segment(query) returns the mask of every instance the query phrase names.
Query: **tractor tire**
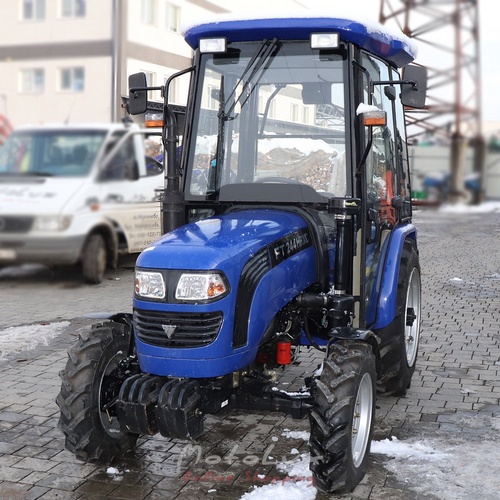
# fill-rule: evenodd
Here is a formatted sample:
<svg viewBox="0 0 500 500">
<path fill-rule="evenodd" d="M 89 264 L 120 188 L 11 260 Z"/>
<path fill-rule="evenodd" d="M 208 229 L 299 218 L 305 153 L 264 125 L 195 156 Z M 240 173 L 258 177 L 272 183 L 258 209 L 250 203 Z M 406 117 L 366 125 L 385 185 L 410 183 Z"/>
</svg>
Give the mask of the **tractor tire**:
<svg viewBox="0 0 500 500">
<path fill-rule="evenodd" d="M 82 274 L 85 281 L 90 284 L 98 284 L 103 281 L 107 265 L 108 255 L 106 244 L 102 235 L 98 233 L 94 233 L 89 236 L 85 244 L 82 255 Z"/>
<path fill-rule="evenodd" d="M 134 447 L 139 436 L 125 431 L 121 428 L 112 404 L 108 408 L 104 407 L 118 396 L 123 381 L 132 373 L 127 369 L 128 363 L 127 355 L 130 345 L 130 327 L 113 321 L 100 324 L 93 325 L 91 330 L 80 336 L 79 341 L 69 350 L 66 368 L 60 371 L 59 375 L 62 381 L 61 389 L 56 401 L 60 409 L 59 427 L 65 435 L 65 447 L 78 458 L 87 462 L 96 462 L 109 463 Z"/>
<path fill-rule="evenodd" d="M 419 258 L 415 246 L 410 241 L 404 243 L 400 264 L 397 289 L 396 305 L 397 309 L 395 318 L 391 324 L 384 328 L 375 332 L 381 340 L 380 349 L 380 367 L 377 385 L 378 392 L 384 395 L 402 397 L 406 396 L 415 369 L 417 357 L 420 335 L 421 307 L 421 284 Z"/>
<path fill-rule="evenodd" d="M 314 404 L 310 414 L 311 433 L 310 438 L 311 469 L 315 487 L 326 493 L 342 494 L 351 492 L 362 479 L 366 473 L 374 423 L 376 388 L 376 362 L 371 346 L 362 342 L 346 341 L 331 345 L 329 357 L 324 361 L 322 373 L 314 391 Z"/>
</svg>

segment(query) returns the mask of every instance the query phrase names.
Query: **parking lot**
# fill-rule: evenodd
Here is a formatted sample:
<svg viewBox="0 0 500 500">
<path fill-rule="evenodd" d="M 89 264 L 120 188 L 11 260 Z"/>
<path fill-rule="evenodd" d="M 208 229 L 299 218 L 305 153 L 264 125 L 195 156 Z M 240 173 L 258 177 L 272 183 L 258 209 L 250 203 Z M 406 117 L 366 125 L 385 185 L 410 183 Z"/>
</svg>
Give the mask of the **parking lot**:
<svg viewBox="0 0 500 500">
<path fill-rule="evenodd" d="M 0 339 L 28 333 L 28 340 L 19 345 L 0 343 L 0 499 L 141 499 L 154 500 L 211 498 L 239 499 L 246 493 L 254 492 L 251 498 L 314 498 L 324 500 L 327 496 L 302 487 L 311 479 L 293 472 L 291 467 L 307 472 L 309 420 L 296 420 L 279 413 L 233 411 L 206 419 L 206 430 L 194 455 L 184 442 L 157 437 L 140 438 L 138 448 L 121 462 L 109 466 L 79 463 L 64 447 L 64 437 L 57 427 L 59 412 L 55 400 L 61 383 L 57 373 L 65 366 L 68 347 L 76 340 L 79 331 L 95 321 L 98 314 L 131 310 L 134 259 L 129 257 L 98 286 L 83 285 L 78 273 L 54 272 L 41 268 L 0 269 Z M 406 398 L 380 397 L 377 402 L 375 438 L 368 473 L 360 485 L 346 499 L 500 499 L 500 478 L 494 469 L 500 461 L 500 213 L 489 211 L 449 212 L 422 208 L 415 213 L 422 271 L 423 305 L 422 335 L 416 372 Z M 278 382 L 287 388 L 296 388 L 317 368 L 320 358 L 315 351 L 303 350 L 297 363 Z M 47 329 L 46 342 L 29 342 L 32 325 Z"/>
</svg>

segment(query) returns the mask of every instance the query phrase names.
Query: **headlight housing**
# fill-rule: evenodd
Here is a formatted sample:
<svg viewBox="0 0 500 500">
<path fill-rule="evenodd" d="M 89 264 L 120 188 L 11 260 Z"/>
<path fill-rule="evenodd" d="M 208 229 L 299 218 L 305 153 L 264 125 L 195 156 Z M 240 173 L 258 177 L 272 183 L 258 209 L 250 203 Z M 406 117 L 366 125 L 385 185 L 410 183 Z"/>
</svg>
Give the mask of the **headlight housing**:
<svg viewBox="0 0 500 500">
<path fill-rule="evenodd" d="M 135 292 L 137 296 L 146 298 L 157 299 L 164 299 L 166 292 L 165 283 L 162 274 L 158 272 L 144 271 L 135 270 Z"/>
<path fill-rule="evenodd" d="M 66 230 L 70 225 L 72 220 L 72 216 L 49 215 L 47 216 L 39 216 L 35 218 L 33 226 L 33 231 L 40 231 L 47 232 L 62 231 Z"/>
<path fill-rule="evenodd" d="M 175 299 L 186 301 L 203 301 L 217 299 L 221 298 L 229 292 L 229 287 L 224 276 L 220 273 L 216 272 L 208 273 L 183 273 L 180 277 L 178 281 L 175 293 Z"/>
</svg>

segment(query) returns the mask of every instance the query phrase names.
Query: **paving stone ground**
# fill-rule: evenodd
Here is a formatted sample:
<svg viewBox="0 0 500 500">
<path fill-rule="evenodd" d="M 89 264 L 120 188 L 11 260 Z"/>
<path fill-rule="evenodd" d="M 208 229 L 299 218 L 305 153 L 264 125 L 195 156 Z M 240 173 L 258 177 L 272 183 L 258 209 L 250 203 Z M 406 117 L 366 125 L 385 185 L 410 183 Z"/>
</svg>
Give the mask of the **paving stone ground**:
<svg viewBox="0 0 500 500">
<path fill-rule="evenodd" d="M 71 324 L 55 339 L 35 349 L 3 355 L 0 359 L 0 499 L 143 499 L 147 500 L 192 499 L 239 499 L 243 494 L 276 478 L 282 479 L 287 476 L 276 469 L 276 461 L 293 458 L 290 450 L 308 453 L 308 441 L 283 437 L 284 429 L 309 431 L 308 419 L 297 420 L 280 413 L 232 411 L 222 415 L 207 417 L 205 433 L 200 442 L 200 458 L 186 452 L 185 442 L 157 437 L 140 438 L 137 448 L 111 472 L 107 466 L 80 463 L 65 449 L 63 436 L 57 427 L 59 413 L 55 401 L 60 385 L 58 373 L 66 363 L 68 348 L 75 342 L 79 330 L 96 321 L 84 316 L 88 313 L 130 311 L 133 279 L 133 259 L 129 258 L 99 286 L 84 286 L 76 273 L 53 273 L 45 270 L 16 277 L 0 272 L 0 336 L 9 327 L 69 320 Z M 500 214 L 449 214 L 427 209 L 415 212 L 415 222 L 418 227 L 423 291 L 422 335 L 416 372 L 407 398 L 379 397 L 377 401 L 375 439 L 396 438 L 400 440 L 439 438 L 451 443 L 487 444 L 498 447 L 500 423 L 500 334 L 499 321 L 500 291 Z M 437 499 L 441 496 L 420 488 L 429 478 L 415 476 L 402 479 L 387 465 L 387 457 L 372 453 L 367 476 L 347 499 Z M 278 381 L 289 389 L 300 387 L 304 376 L 315 370 L 321 358 L 315 350 L 304 350 L 295 365 Z M 488 490 L 486 471 L 477 471 L 486 478 L 480 491 L 476 484 L 464 485 L 462 499 L 500 499 L 498 490 Z M 317 493 L 316 499 L 336 498 Z"/>
</svg>

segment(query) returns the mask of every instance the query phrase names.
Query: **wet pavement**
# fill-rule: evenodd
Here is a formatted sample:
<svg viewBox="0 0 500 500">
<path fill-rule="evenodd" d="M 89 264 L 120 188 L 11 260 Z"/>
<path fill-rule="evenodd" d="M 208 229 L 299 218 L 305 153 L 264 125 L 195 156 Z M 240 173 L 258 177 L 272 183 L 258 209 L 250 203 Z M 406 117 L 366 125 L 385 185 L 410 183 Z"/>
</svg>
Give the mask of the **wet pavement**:
<svg viewBox="0 0 500 500">
<path fill-rule="evenodd" d="M 119 269 L 110 273 L 100 286 L 83 285 L 78 274 L 25 269 L 21 277 L 0 269 L 0 336 L 11 331 L 8 327 L 69 321 L 62 334 L 35 349 L 4 354 L 0 359 L 0 499 L 140 499 L 155 500 L 212 498 L 238 499 L 247 492 L 274 481 L 286 481 L 287 474 L 279 470 L 279 463 L 308 453 L 308 419 L 297 420 L 280 413 L 234 411 L 206 418 L 206 431 L 195 448 L 187 448 L 185 442 L 156 436 L 139 439 L 138 446 L 123 461 L 108 465 L 84 464 L 64 449 L 64 437 L 57 427 L 59 412 L 55 401 L 60 385 L 58 373 L 66 363 L 68 349 L 75 341 L 80 331 L 96 320 L 86 317 L 88 313 L 130 311 L 133 280 L 133 256 L 121 261 Z M 434 210 L 418 210 L 414 216 L 418 229 L 423 291 L 422 335 L 416 371 L 407 398 L 379 397 L 377 401 L 375 440 L 390 438 L 405 442 L 428 440 L 456 445 L 457 449 L 500 449 L 500 315 L 500 213 L 445 214 Z M 455 468 L 441 467 L 438 478 L 452 489 L 449 498 L 432 485 L 433 477 L 407 471 L 403 477 L 386 455 L 372 454 L 367 475 L 348 498 L 359 499 L 499 499 L 498 486 L 492 479 L 491 469 L 478 467 L 475 477 L 460 478 Z M 316 351 L 306 349 L 278 382 L 287 390 L 300 389 L 304 378 L 315 370 L 321 358 Z M 316 499 L 336 498 L 317 493 Z M 488 457 L 494 462 L 499 454 Z M 294 435 L 288 431 L 304 431 Z"/>
</svg>

